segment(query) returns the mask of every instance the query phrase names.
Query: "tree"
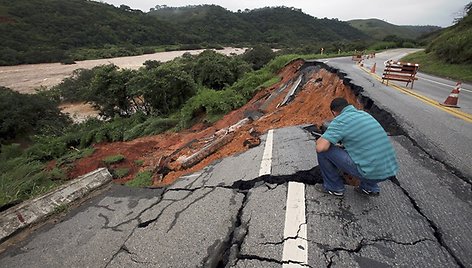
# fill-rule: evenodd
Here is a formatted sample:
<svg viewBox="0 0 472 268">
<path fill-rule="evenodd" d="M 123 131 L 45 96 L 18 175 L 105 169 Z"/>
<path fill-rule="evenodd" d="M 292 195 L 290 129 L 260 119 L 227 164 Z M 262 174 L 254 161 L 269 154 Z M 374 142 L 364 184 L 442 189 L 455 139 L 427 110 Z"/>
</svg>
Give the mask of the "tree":
<svg viewBox="0 0 472 268">
<path fill-rule="evenodd" d="M 246 72 L 250 69 L 246 63 L 239 59 L 226 56 L 210 50 L 207 50 L 198 55 L 194 62 L 192 72 L 196 82 L 206 87 L 217 90 L 222 90 L 225 86 L 233 84 L 236 81 Z"/>
<path fill-rule="evenodd" d="M 71 76 L 64 79 L 62 81 L 60 84 L 52 88 L 53 91 L 58 91 L 62 99 L 67 102 L 71 102 L 86 101 L 89 95 L 88 92 L 90 89 L 90 85 L 96 71 L 102 67 L 95 67 L 91 69 L 78 69 L 74 70 Z"/>
<path fill-rule="evenodd" d="M 21 94 L 5 87 L 0 87 L 0 143 L 4 143 L 8 141 L 27 136 L 34 133 L 59 134 L 62 129 L 70 123 L 68 117 L 61 113 L 57 105 L 58 103 L 41 94 L 33 95 L 25 94 Z"/>
<path fill-rule="evenodd" d="M 260 69 L 271 60 L 275 58 L 275 54 L 270 47 L 266 46 L 258 45 L 260 46 L 256 46 L 253 48 L 248 50 L 242 55 L 242 59 L 247 62 L 251 64 L 253 69 L 256 70 Z"/>
<path fill-rule="evenodd" d="M 178 110 L 186 101 L 196 93 L 196 86 L 191 75 L 184 71 L 184 66 L 176 62 L 171 62 L 149 69 L 144 69 L 134 78 L 129 83 L 129 91 L 135 100 L 141 100 L 134 103 L 137 108 L 147 114 L 166 115 Z"/>
<path fill-rule="evenodd" d="M 128 89 L 128 82 L 132 79 L 136 72 L 128 69 L 121 70 L 120 71 L 116 65 L 110 64 L 97 69 L 94 77 L 91 82 L 90 89 L 87 93 L 86 100 L 92 103 L 95 108 L 99 109 L 101 115 L 109 118 L 116 116 L 129 116 L 133 113 L 132 98 L 129 94 Z"/>
</svg>

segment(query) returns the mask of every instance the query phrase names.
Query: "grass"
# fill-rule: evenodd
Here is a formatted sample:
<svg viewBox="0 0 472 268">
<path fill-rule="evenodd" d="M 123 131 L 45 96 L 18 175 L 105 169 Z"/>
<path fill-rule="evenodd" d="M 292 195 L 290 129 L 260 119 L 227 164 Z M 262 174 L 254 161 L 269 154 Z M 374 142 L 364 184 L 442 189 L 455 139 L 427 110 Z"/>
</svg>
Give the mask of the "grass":
<svg viewBox="0 0 472 268">
<path fill-rule="evenodd" d="M 423 50 L 409 55 L 401 59 L 401 61 L 412 62 L 420 64 L 420 71 L 426 73 L 455 80 L 467 82 L 472 82 L 472 64 L 450 64 L 443 62 L 439 59 L 432 53 L 426 54 Z"/>
<path fill-rule="evenodd" d="M 61 181 L 52 181 L 45 170 L 45 165 L 38 161 L 31 161 L 30 159 L 23 157 L 17 157 L 0 162 L 0 206 L 1 206 L 11 203 L 19 202 L 38 196 L 47 192 L 61 184 Z"/>
<path fill-rule="evenodd" d="M 133 180 L 127 182 L 126 185 L 132 187 L 144 187 L 152 185 L 152 172 L 150 171 L 144 171 L 138 173 Z"/>
<path fill-rule="evenodd" d="M 89 156 L 93 154 L 95 149 L 91 147 L 90 147 L 79 150 L 75 151 L 75 150 L 63 156 L 56 161 L 56 166 L 60 167 L 61 166 L 64 164 L 68 164 L 72 163 L 77 160 L 81 158 L 83 158 Z"/>
<path fill-rule="evenodd" d="M 117 154 L 119 155 L 115 155 L 109 156 L 107 157 L 102 160 L 105 164 L 109 165 L 119 163 L 125 160 L 125 157 L 123 155 Z"/>
<path fill-rule="evenodd" d="M 2 145 L 0 153 L 0 207 L 9 204 L 16 203 L 39 196 L 50 191 L 63 183 L 68 178 L 63 170 L 59 167 L 64 164 L 67 165 L 78 159 L 93 154 L 94 148 L 86 148 L 79 151 L 75 150 L 56 160 L 56 167 L 49 171 L 48 170 L 45 163 L 31 158 L 23 152 L 19 144 L 13 144 L 11 145 Z"/>
<path fill-rule="evenodd" d="M 128 175 L 130 170 L 129 168 L 116 168 L 118 169 L 114 169 L 110 172 L 113 174 L 113 178 L 118 179 L 118 178 L 122 178 Z"/>
<path fill-rule="evenodd" d="M 67 204 L 62 204 L 54 208 L 53 213 L 54 214 L 60 214 L 68 211 L 69 209 L 69 205 Z"/>
<path fill-rule="evenodd" d="M 144 164 L 144 160 L 138 159 L 139 160 L 135 160 L 134 163 L 138 166 L 142 166 Z"/>
</svg>

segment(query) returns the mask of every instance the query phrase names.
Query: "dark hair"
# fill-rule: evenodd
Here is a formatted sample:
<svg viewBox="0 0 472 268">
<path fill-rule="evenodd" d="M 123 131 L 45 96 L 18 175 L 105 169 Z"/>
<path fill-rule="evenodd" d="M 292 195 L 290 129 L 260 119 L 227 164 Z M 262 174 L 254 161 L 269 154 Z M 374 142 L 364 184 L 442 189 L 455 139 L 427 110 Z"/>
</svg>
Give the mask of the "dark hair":
<svg viewBox="0 0 472 268">
<path fill-rule="evenodd" d="M 333 111 L 337 112 L 341 112 L 345 107 L 349 105 L 346 99 L 342 98 L 336 98 L 334 99 L 333 99 L 330 105 L 330 109 Z"/>
</svg>

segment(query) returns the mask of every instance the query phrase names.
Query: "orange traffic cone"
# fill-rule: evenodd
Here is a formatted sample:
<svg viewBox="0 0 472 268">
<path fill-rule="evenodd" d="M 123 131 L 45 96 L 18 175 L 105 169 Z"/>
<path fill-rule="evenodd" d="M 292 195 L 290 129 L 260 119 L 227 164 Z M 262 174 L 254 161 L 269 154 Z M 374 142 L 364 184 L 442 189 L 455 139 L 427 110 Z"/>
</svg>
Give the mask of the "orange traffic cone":
<svg viewBox="0 0 472 268">
<path fill-rule="evenodd" d="M 459 106 L 457 106 L 458 100 L 458 96 L 461 90 L 461 82 L 457 82 L 456 86 L 455 87 L 451 92 L 450 94 L 444 102 L 445 103 L 440 103 L 440 105 L 446 106 L 448 107 L 459 108 Z"/>
<path fill-rule="evenodd" d="M 376 71 L 376 64 L 375 62 L 371 69 L 371 73 L 375 73 Z"/>
</svg>

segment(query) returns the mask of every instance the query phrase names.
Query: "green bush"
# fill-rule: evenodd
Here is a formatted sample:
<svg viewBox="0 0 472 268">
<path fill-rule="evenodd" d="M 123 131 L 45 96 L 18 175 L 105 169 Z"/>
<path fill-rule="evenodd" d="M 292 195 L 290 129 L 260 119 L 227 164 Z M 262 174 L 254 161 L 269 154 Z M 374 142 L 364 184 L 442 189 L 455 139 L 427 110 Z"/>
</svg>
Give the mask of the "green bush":
<svg viewBox="0 0 472 268">
<path fill-rule="evenodd" d="M 251 69 L 248 63 L 239 58 L 235 57 L 226 56 L 211 50 L 206 50 L 197 56 L 196 55 L 194 62 L 190 63 L 192 67 L 192 73 L 194 78 L 197 83 L 206 87 L 217 90 L 221 90 L 225 87 L 234 83 L 245 73 Z"/>
<path fill-rule="evenodd" d="M 239 80 L 232 86 L 229 89 L 243 96 L 243 100 L 244 102 L 252 98 L 257 90 L 260 89 L 260 86 L 269 80 L 273 79 L 276 75 L 269 71 L 269 67 L 257 71 L 249 73 L 243 76 L 243 78 Z"/>
<path fill-rule="evenodd" d="M 119 155 L 115 155 L 109 156 L 107 157 L 102 160 L 105 164 L 109 165 L 119 163 L 125 160 L 125 156 L 118 154 Z"/>
<path fill-rule="evenodd" d="M 26 137 L 34 133 L 61 133 L 63 129 L 71 122 L 65 115 L 61 113 L 57 106 L 57 101 L 48 97 L 44 94 L 21 94 L 10 89 L 0 86 L 0 143 L 4 143 L 8 141 Z"/>
<path fill-rule="evenodd" d="M 245 99 L 242 95 L 231 89 L 220 91 L 216 91 L 204 88 L 199 91 L 197 95 L 189 99 L 185 105 L 181 108 L 181 115 L 180 126 L 185 128 L 190 126 L 192 119 L 204 113 L 207 117 L 215 118 L 243 105 L 245 103 Z"/>
<path fill-rule="evenodd" d="M 14 144 L 6 145 L 0 145 L 0 162 L 8 161 L 10 159 L 16 158 L 21 156 L 23 152 L 20 144 L 12 143 Z"/>
<path fill-rule="evenodd" d="M 138 159 L 140 160 L 135 160 L 134 163 L 138 166 L 142 166 L 144 164 L 144 160 L 142 160 Z"/>
<path fill-rule="evenodd" d="M 152 172 L 150 171 L 142 171 L 144 172 L 139 172 L 134 178 L 133 180 L 127 182 L 126 184 L 127 186 L 136 187 L 144 187 L 152 185 Z"/>
<path fill-rule="evenodd" d="M 269 63 L 263 68 L 274 74 L 276 73 L 286 65 L 293 60 L 299 58 L 301 58 L 301 55 L 295 54 L 286 54 L 277 57 L 269 62 Z"/>
<path fill-rule="evenodd" d="M 32 159 L 37 160 L 43 161 L 47 161 L 58 158 L 66 154 L 69 150 L 66 145 L 60 137 L 42 136 L 35 136 L 34 139 L 35 143 L 30 147 L 26 151 L 27 156 Z"/>
<path fill-rule="evenodd" d="M 260 69 L 264 66 L 271 60 L 275 58 L 275 54 L 269 46 L 265 46 L 259 45 L 253 48 L 246 51 L 241 55 L 242 59 L 247 62 L 251 64 L 253 69 L 255 70 L 259 70 Z"/>
</svg>

